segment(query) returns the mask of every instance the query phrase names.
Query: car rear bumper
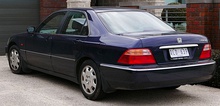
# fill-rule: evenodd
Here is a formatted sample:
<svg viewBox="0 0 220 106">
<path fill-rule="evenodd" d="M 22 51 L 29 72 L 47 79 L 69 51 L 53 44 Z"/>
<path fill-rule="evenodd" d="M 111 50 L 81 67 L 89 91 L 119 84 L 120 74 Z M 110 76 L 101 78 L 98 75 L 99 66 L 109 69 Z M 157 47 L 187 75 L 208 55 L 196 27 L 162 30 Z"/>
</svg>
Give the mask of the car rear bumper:
<svg viewBox="0 0 220 106">
<path fill-rule="evenodd" d="M 105 85 L 104 83 L 105 88 L 119 89 L 130 90 L 136 90 L 143 89 L 158 88 L 176 86 L 188 84 L 192 84 L 201 82 L 209 80 L 212 76 L 214 72 L 215 68 L 215 62 L 211 60 L 207 60 L 209 61 L 198 62 L 193 64 L 192 63 L 183 65 L 164 67 L 154 66 L 142 68 L 132 68 L 127 66 L 123 66 L 106 64 L 101 64 L 100 69 L 102 76 L 103 81 L 104 79 Z M 105 86 L 108 85 L 108 87 Z"/>
</svg>

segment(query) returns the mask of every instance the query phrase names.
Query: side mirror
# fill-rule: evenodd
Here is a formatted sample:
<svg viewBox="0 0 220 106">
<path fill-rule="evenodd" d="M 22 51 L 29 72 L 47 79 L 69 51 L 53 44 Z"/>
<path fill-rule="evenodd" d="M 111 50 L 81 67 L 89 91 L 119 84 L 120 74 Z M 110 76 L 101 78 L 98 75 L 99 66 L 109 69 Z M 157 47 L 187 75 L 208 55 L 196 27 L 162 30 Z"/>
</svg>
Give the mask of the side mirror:
<svg viewBox="0 0 220 106">
<path fill-rule="evenodd" d="M 27 28 L 27 32 L 31 34 L 33 34 L 35 30 L 35 27 L 31 26 Z"/>
</svg>

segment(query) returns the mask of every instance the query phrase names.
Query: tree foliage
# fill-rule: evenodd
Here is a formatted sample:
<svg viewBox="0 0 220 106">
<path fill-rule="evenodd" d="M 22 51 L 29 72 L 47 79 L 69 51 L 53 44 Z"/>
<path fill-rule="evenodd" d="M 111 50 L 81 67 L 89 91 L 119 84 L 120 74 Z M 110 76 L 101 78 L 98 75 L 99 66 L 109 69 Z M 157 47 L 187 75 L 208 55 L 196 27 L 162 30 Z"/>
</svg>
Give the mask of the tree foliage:
<svg viewBox="0 0 220 106">
<path fill-rule="evenodd" d="M 212 50 L 212 58 L 215 62 L 216 60 L 216 70 L 213 76 L 213 78 L 206 82 L 202 83 L 203 84 L 209 86 L 220 88 L 220 50 Z"/>
</svg>

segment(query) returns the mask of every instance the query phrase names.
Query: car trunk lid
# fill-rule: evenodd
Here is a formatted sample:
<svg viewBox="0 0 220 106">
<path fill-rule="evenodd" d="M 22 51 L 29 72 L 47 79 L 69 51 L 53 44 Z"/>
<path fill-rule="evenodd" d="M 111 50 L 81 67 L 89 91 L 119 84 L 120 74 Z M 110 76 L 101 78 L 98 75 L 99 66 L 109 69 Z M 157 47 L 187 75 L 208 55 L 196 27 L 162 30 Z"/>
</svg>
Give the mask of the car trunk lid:
<svg viewBox="0 0 220 106">
<path fill-rule="evenodd" d="M 157 33 L 145 34 L 141 34 L 138 36 L 128 35 L 139 39 L 141 40 L 143 48 L 149 48 L 152 52 L 157 63 L 158 64 L 169 64 L 176 63 L 181 62 L 179 63 L 189 62 L 198 61 L 201 53 L 205 44 L 209 43 L 208 42 L 207 38 L 204 36 L 194 34 L 178 33 L 174 32 L 176 33 Z"/>
</svg>

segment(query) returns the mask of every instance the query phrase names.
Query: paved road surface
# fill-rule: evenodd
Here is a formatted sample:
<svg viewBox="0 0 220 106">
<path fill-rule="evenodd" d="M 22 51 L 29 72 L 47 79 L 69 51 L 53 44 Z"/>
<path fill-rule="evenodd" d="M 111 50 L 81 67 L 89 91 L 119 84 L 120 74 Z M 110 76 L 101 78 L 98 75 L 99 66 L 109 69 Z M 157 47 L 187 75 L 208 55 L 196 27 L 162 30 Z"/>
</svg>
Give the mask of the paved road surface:
<svg viewBox="0 0 220 106">
<path fill-rule="evenodd" d="M 0 106 L 119 106 L 150 105 L 159 106 L 157 105 L 172 106 L 220 106 L 220 89 L 208 87 L 200 85 L 192 86 L 190 85 L 182 86 L 176 90 L 170 91 L 160 89 L 154 90 L 130 91 L 118 91 L 114 93 L 106 95 L 108 97 L 101 101 L 90 101 L 84 98 L 80 91 L 79 86 L 69 81 L 48 75 L 42 73 L 36 72 L 31 74 L 21 75 L 16 75 L 11 73 L 6 60 L 5 56 L 0 56 Z"/>
</svg>

